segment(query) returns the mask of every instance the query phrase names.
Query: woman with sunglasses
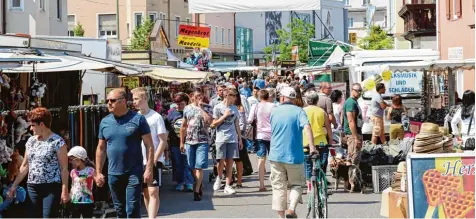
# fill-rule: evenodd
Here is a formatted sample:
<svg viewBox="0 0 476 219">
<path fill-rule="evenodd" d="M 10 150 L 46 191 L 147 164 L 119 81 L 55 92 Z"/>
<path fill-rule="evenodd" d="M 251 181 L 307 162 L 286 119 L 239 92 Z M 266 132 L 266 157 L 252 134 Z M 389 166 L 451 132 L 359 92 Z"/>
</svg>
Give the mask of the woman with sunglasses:
<svg viewBox="0 0 476 219">
<path fill-rule="evenodd" d="M 69 201 L 68 182 L 69 177 L 68 166 L 68 149 L 63 139 L 58 135 L 51 131 L 52 114 L 45 108 L 40 107 L 33 110 L 27 116 L 30 128 L 33 132 L 34 136 L 30 137 L 25 145 L 26 149 L 23 161 L 18 175 L 8 192 L 8 198 L 11 199 L 15 196 L 16 188 L 21 181 L 28 175 L 27 186 L 31 207 L 29 209 L 32 218 L 53 218 L 58 216 L 60 203 L 66 203 Z"/>
</svg>

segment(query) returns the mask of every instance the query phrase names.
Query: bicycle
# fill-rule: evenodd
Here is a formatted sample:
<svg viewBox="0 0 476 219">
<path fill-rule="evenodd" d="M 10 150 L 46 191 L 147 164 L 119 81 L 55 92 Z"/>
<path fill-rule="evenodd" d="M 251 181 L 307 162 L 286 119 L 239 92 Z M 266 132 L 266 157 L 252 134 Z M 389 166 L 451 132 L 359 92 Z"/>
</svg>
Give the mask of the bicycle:
<svg viewBox="0 0 476 219">
<path fill-rule="evenodd" d="M 327 183 L 326 173 L 322 170 L 319 153 L 314 153 L 309 155 L 309 157 L 312 161 L 311 191 L 308 195 L 308 213 L 306 218 L 328 218 L 327 203 L 328 196 L 330 195 L 327 190 Z M 338 144 L 334 145 L 326 145 L 326 147 L 338 146 Z M 319 162 L 319 165 L 316 164 Z"/>
</svg>

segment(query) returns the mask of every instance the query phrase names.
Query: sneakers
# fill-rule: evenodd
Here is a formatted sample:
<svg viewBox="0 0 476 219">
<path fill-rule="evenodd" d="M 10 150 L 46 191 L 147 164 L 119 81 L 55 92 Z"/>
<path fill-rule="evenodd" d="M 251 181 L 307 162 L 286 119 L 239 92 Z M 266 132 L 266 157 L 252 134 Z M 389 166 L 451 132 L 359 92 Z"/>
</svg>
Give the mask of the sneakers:
<svg viewBox="0 0 476 219">
<path fill-rule="evenodd" d="M 224 192 L 226 194 L 235 194 L 236 192 L 231 186 L 227 185 L 226 187 L 225 185 Z"/>
<path fill-rule="evenodd" d="M 192 184 L 188 184 L 186 185 L 185 186 L 185 191 L 188 192 L 193 192 L 193 185 Z"/>
<path fill-rule="evenodd" d="M 213 186 L 213 190 L 216 191 L 220 189 L 221 184 L 221 180 L 219 176 L 217 176 L 215 182 Z"/>
<path fill-rule="evenodd" d="M 179 184 L 181 185 L 177 185 L 175 189 L 177 191 L 183 191 L 183 184 Z"/>
</svg>

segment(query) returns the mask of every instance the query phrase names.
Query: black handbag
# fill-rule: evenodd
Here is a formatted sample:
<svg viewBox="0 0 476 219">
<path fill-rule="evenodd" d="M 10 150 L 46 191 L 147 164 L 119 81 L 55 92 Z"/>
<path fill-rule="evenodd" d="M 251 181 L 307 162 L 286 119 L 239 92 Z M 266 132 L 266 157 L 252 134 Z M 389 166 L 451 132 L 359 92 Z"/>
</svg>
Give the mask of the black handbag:
<svg viewBox="0 0 476 219">
<path fill-rule="evenodd" d="M 473 137 L 471 137 L 467 139 L 463 146 L 463 150 L 475 150 L 475 138 Z M 474 118 L 474 108 L 473 106 L 473 111 L 471 117 L 467 132 L 468 137 L 470 135 L 470 131 Z"/>
</svg>

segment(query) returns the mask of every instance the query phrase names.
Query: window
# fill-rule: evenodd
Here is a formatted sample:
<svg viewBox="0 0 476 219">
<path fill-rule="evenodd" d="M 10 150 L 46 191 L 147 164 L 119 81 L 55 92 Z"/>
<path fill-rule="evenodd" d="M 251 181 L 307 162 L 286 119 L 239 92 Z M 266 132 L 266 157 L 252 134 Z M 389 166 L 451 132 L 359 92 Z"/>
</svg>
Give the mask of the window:
<svg viewBox="0 0 476 219">
<path fill-rule="evenodd" d="M 67 16 L 68 26 L 68 36 L 74 36 L 74 31 L 73 31 L 76 25 L 75 19 L 75 15 L 69 15 Z"/>
<path fill-rule="evenodd" d="M 221 31 L 221 43 L 224 44 L 224 29 L 222 26 Z"/>
<path fill-rule="evenodd" d="M 227 37 L 228 41 L 228 44 L 231 45 L 231 29 L 228 29 L 228 33 Z"/>
<path fill-rule="evenodd" d="M 45 0 L 39 0 L 39 5 L 40 11 L 45 11 Z"/>
<path fill-rule="evenodd" d="M 348 27 L 351 28 L 352 28 L 354 23 L 354 19 L 352 18 L 348 18 Z"/>
<path fill-rule="evenodd" d="M 178 37 L 179 33 L 180 18 L 179 16 L 175 16 L 175 36 Z"/>
<path fill-rule="evenodd" d="M 349 6 L 349 0 L 344 0 L 345 6 Z"/>
<path fill-rule="evenodd" d="M 101 37 L 108 36 L 113 37 L 117 37 L 117 31 L 116 14 L 100 14 L 102 15 L 98 15 L 98 36 Z"/>
<path fill-rule="evenodd" d="M 452 10 L 452 18 L 455 20 L 459 18 L 459 16 L 460 18 L 462 14 L 461 5 L 461 0 L 452 0 L 452 6 L 451 4 Z"/>
<path fill-rule="evenodd" d="M 57 19 L 60 20 L 62 19 L 62 0 L 57 0 Z"/>
<path fill-rule="evenodd" d="M 140 27 L 143 22 L 143 14 L 139 12 L 140 13 L 134 13 L 134 20 L 135 28 L 136 28 Z"/>
<path fill-rule="evenodd" d="M 363 1 L 362 5 L 366 6 L 364 5 L 370 5 L 370 0 L 363 0 Z"/>
<path fill-rule="evenodd" d="M 189 24 L 190 24 L 190 18 L 186 18 L 186 23 Z"/>
<path fill-rule="evenodd" d="M 216 44 L 219 44 L 219 37 L 218 28 L 219 27 L 215 26 L 215 40 Z"/>
<path fill-rule="evenodd" d="M 23 10 L 23 0 L 10 0 L 10 9 L 13 10 Z"/>
<path fill-rule="evenodd" d="M 149 19 L 154 23 L 157 19 L 158 13 L 156 12 L 149 12 Z"/>
</svg>

